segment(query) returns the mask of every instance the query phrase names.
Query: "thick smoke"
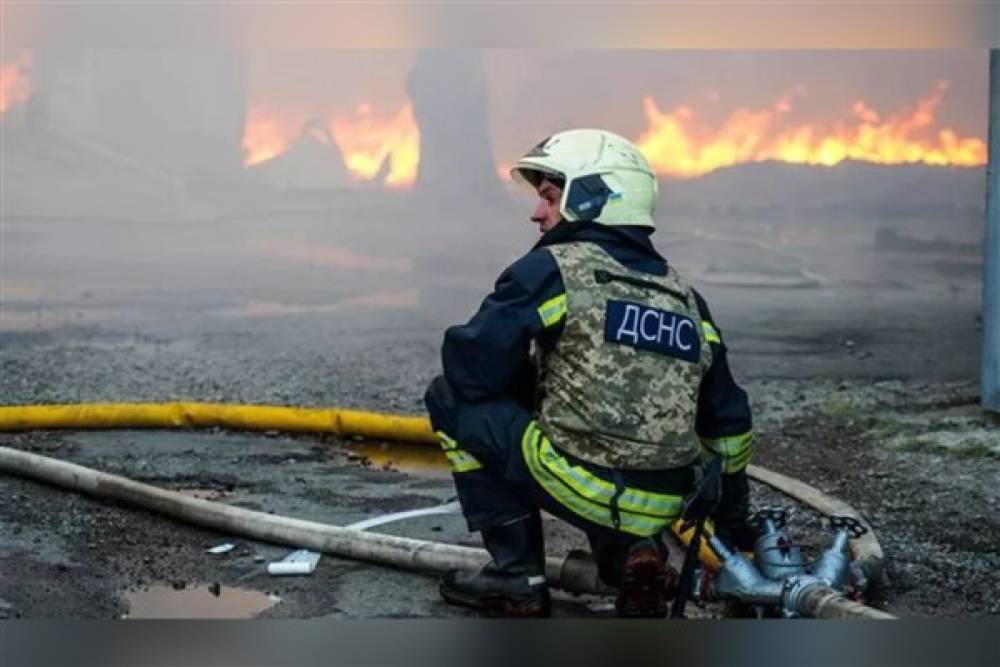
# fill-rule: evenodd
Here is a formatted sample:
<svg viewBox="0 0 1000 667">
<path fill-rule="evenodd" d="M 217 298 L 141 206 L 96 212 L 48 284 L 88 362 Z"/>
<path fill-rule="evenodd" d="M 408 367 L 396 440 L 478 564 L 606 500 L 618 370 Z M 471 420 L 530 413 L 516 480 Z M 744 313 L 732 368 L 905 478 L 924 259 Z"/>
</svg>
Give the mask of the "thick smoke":
<svg viewBox="0 0 1000 667">
<path fill-rule="evenodd" d="M 531 197 L 510 187 L 496 172 L 541 138 L 566 127 L 598 125 L 634 137 L 643 131 L 642 96 L 649 94 L 665 109 L 685 102 L 699 107 L 709 122 L 737 105 L 755 106 L 801 84 L 809 93 L 796 98 L 793 113 L 821 120 L 829 103 L 849 107 L 859 97 L 882 109 L 915 99 L 939 78 L 953 81 L 939 114 L 962 135 L 985 135 L 985 61 L 966 53 L 900 55 L 868 53 L 833 54 L 521 52 L 254 52 L 177 49 L 129 50 L 35 48 L 31 99 L 4 113 L 3 252 L 5 282 L 68 280 L 73 289 L 138 289 L 144 284 L 207 292 L 214 290 L 328 296 L 333 282 L 346 293 L 410 284 L 427 288 L 422 307 L 433 301 L 463 311 L 506 263 L 532 245 L 537 230 L 527 221 Z M 839 166 L 738 165 L 687 181 L 661 182 L 660 233 L 686 271 L 722 283 L 783 273 L 880 281 L 895 265 L 839 246 L 875 248 L 877 243 L 928 250 L 910 270 L 929 271 L 929 261 L 970 281 L 978 268 L 971 253 L 946 256 L 979 240 L 984 181 L 982 169 L 872 167 L 846 163 Z M 358 109 L 367 104 L 379 118 L 402 119 L 408 103 L 419 132 L 419 165 L 413 187 L 382 187 L 391 164 L 386 159 L 367 182 L 352 171 L 334 128 L 368 128 Z M 246 117 L 257 102 L 295 118 L 279 156 L 247 169 L 243 142 Z M 730 252 L 739 276 L 721 275 L 715 254 Z M 774 249 L 787 246 L 795 253 L 775 258 Z M 744 237 L 758 244 L 755 251 L 739 245 Z"/>
</svg>

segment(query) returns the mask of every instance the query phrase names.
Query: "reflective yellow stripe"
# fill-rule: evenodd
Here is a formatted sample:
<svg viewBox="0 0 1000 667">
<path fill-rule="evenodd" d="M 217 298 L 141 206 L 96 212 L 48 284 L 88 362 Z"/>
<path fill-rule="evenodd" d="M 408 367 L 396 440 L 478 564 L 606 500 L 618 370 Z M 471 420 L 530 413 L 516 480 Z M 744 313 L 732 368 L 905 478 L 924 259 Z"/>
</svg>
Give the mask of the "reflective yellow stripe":
<svg viewBox="0 0 1000 667">
<path fill-rule="evenodd" d="M 558 323 L 565 315 L 567 311 L 566 298 L 565 292 L 556 296 L 544 302 L 537 310 L 539 316 L 545 327 L 549 327 Z"/>
<path fill-rule="evenodd" d="M 732 459 L 722 459 L 721 472 L 725 474 L 733 474 L 744 470 L 749 462 L 749 457 L 743 463 Z M 707 462 L 714 458 L 718 458 L 714 455 L 705 455 L 703 452 L 702 460 Z"/>
<path fill-rule="evenodd" d="M 717 438 L 701 438 L 702 445 L 719 456 L 728 457 L 732 457 L 740 455 L 749 450 L 752 445 L 754 438 L 753 431 L 749 431 L 735 436 L 728 436 Z"/>
<path fill-rule="evenodd" d="M 471 454 L 458 448 L 457 442 L 443 431 L 437 431 L 436 434 L 446 457 L 451 465 L 453 472 L 460 473 L 481 469 L 484 466 Z"/>
<path fill-rule="evenodd" d="M 730 474 L 738 472 L 746 468 L 751 458 L 751 450 L 748 450 L 744 455 L 729 459 L 724 459 L 723 464 L 723 472 Z"/>
<path fill-rule="evenodd" d="M 573 466 L 553 448 L 550 441 L 543 436 L 538 447 L 540 461 L 550 472 L 579 494 L 592 501 L 609 507 L 616 489 L 613 484 L 590 473 L 580 466 Z M 654 493 L 627 487 L 618 500 L 619 509 L 658 517 L 679 513 L 682 502 L 681 497 Z"/>
<path fill-rule="evenodd" d="M 472 455 L 467 452 L 459 450 L 445 450 L 445 455 L 449 461 L 453 472 L 458 473 L 469 472 L 475 470 L 482 469 L 482 464 Z"/>
<path fill-rule="evenodd" d="M 702 329 L 704 337 L 709 343 L 714 343 L 721 344 L 721 339 L 718 332 L 710 322 L 703 320 L 702 323 Z"/>
<path fill-rule="evenodd" d="M 555 499 L 573 512 L 594 523 L 610 528 L 614 527 L 610 509 L 610 502 L 614 492 L 614 485 L 577 466 L 572 466 L 560 455 L 532 421 L 525 430 L 522 440 L 522 449 L 528 469 L 539 484 Z M 619 499 L 620 530 L 636 535 L 647 536 L 660 532 L 681 514 L 682 497 L 652 493 L 628 487 Z"/>
<path fill-rule="evenodd" d="M 751 430 L 743 434 L 712 439 L 708 438 L 701 438 L 702 453 L 710 458 L 716 456 L 722 457 L 723 469 L 724 474 L 738 472 L 746 467 L 752 455 L 752 447 L 754 440 L 754 435 Z"/>
<path fill-rule="evenodd" d="M 443 450 L 453 450 L 457 448 L 457 442 L 452 438 L 442 431 L 435 431 L 437 436 L 440 444 Z"/>
<path fill-rule="evenodd" d="M 744 469 L 751 459 L 751 450 L 738 457 L 722 457 L 722 472 L 728 474 L 736 473 Z M 702 458 L 707 461 L 718 457 L 718 455 L 706 449 L 702 449 Z"/>
</svg>

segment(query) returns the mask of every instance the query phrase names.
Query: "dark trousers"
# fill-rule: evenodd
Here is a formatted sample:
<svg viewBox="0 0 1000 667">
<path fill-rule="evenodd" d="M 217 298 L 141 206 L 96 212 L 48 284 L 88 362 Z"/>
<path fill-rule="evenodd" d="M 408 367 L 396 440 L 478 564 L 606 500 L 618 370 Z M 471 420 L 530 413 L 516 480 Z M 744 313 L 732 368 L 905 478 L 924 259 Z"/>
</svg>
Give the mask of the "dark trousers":
<svg viewBox="0 0 1000 667">
<path fill-rule="evenodd" d="M 459 402 L 444 377 L 440 376 L 433 380 L 425 395 L 425 402 L 434 431 L 442 431 L 457 442 L 457 447 L 475 457 L 483 466 L 474 470 L 453 473 L 458 497 L 470 531 L 481 531 L 529 516 L 541 509 L 583 530 L 587 535 L 604 580 L 612 584 L 618 583 L 621 564 L 630 546 L 641 538 L 588 521 L 562 505 L 534 480 L 524 461 L 521 445 L 522 436 L 533 416 L 528 407 L 511 398 L 502 398 L 476 403 Z"/>
</svg>

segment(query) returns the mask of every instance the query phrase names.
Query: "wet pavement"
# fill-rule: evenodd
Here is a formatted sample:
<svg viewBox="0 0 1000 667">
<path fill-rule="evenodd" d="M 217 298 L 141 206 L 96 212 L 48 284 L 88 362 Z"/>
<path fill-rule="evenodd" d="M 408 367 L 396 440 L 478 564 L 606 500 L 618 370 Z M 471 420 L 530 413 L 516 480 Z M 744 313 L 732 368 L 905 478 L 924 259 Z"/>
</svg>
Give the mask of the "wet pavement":
<svg viewBox="0 0 1000 667">
<path fill-rule="evenodd" d="M 296 546 L 266 544 L 187 526 L 138 510 L 109 504 L 15 478 L 2 477 L 0 483 L 13 498 L 36 498 L 16 519 L 17 525 L 34 527 L 8 532 L 0 547 L 0 561 L 12 566 L 26 558 L 45 571 L 62 572 L 89 593 L 85 606 L 61 605 L 68 617 L 153 617 L 157 616 L 232 617 L 249 614 L 270 617 L 330 616 L 359 618 L 392 616 L 411 617 L 467 615 L 444 606 L 437 596 L 437 578 L 324 556 L 311 576 L 269 576 L 266 563 L 284 558 Z M 0 438 L 14 445 L 187 494 L 215 496 L 215 502 L 333 525 L 345 525 L 390 513 L 439 505 L 454 498 L 454 487 L 435 447 L 410 446 L 397 453 L 386 443 L 346 442 L 315 438 L 199 431 L 119 431 L 111 432 L 52 432 Z M 468 533 L 459 513 L 413 518 L 377 527 L 376 531 L 420 539 L 479 546 L 477 535 Z M 19 600 L 18 612 L 49 608 L 53 601 L 31 581 L 6 581 L 3 594 Z M 547 519 L 548 549 L 554 555 L 585 544 L 581 535 L 555 521 Z M 557 605 L 558 615 L 607 614 L 607 600 L 565 596 Z M 236 547 L 224 554 L 209 554 L 206 549 L 228 541 Z M 200 582 L 220 582 L 222 593 L 217 600 Z M 0 516 L 10 519 L 14 506 L 0 500 Z M 281 604 L 256 606 L 277 596 Z"/>
<path fill-rule="evenodd" d="M 825 278 L 818 287 L 752 289 L 706 283 L 703 289 L 726 341 L 734 374 L 751 394 L 759 437 L 757 461 L 852 502 L 875 522 L 892 561 L 890 610 L 904 615 L 988 614 L 998 595 L 996 531 L 1000 504 L 994 484 L 997 457 L 908 445 L 903 436 L 969 418 L 953 407 L 974 405 L 978 362 L 978 284 L 971 276 L 929 272 L 941 258 L 850 252 L 860 237 L 855 227 L 842 253 L 822 253 L 823 238 L 795 251 L 794 271 L 809 270 Z M 53 256 L 39 245 L 4 255 L 4 301 L 0 306 L 0 403 L 197 400 L 313 406 L 345 406 L 420 415 L 423 389 L 438 371 L 443 327 L 467 317 L 503 262 L 477 275 L 444 269 L 462 256 L 383 265 L 379 252 L 332 253 L 251 266 L 241 257 L 216 258 L 208 249 L 190 260 L 213 271 L 196 277 L 151 253 L 104 265 L 63 266 L 75 249 L 68 245 Z M 143 512 L 0 474 L 0 616 L 39 618 L 117 618 L 130 613 L 129 591 L 182 587 L 220 602 L 238 589 L 281 602 L 255 612 L 259 617 L 444 617 L 472 615 L 439 602 L 436 578 L 324 556 L 312 576 L 272 578 L 265 562 L 281 559 L 296 546 L 263 544 L 188 526 Z M 254 434 L 210 430 L 0 433 L 0 443 L 236 506 L 337 525 L 444 503 L 455 493 L 435 448 L 280 434 Z M 381 532 L 479 546 L 457 514 L 422 517 L 378 527 Z M 609 599 L 557 595 L 557 616 L 609 616 Z M 552 519 L 544 523 L 550 555 L 586 545 L 581 534 Z M 694 273 L 710 271 L 711 242 L 677 249 Z M 778 254 L 761 252 L 739 275 L 786 275 L 764 265 Z M 211 555 L 204 551 L 225 541 L 237 545 L 229 554 Z M 982 419 L 974 425 L 987 439 L 999 432 Z M 217 583 L 225 593 L 217 599 L 203 588 Z M 745 258 L 748 245 L 738 244 L 728 254 Z M 781 501 L 756 487 L 758 501 Z M 801 536 L 816 529 L 807 520 Z"/>
</svg>

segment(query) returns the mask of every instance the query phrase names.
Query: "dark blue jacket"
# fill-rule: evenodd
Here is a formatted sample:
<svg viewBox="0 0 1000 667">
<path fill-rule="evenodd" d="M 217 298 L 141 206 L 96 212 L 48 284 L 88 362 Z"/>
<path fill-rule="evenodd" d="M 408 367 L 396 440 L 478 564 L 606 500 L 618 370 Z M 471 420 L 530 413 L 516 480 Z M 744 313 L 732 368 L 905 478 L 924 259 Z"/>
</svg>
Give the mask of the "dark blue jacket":
<svg viewBox="0 0 1000 667">
<path fill-rule="evenodd" d="M 446 331 L 442 351 L 444 374 L 461 402 L 477 402 L 497 397 L 522 395 L 530 363 L 530 344 L 533 339 L 544 350 L 552 349 L 562 332 L 563 323 L 546 328 L 539 317 L 538 307 L 547 300 L 565 291 L 559 269 L 547 246 L 573 241 L 593 241 L 627 268 L 659 276 L 667 275 L 667 262 L 652 245 L 648 229 L 641 227 L 611 227 L 598 224 L 563 221 L 543 235 L 533 249 L 510 266 L 497 279 L 493 292 L 486 297 L 477 313 L 466 324 L 451 327 Z M 700 386 L 695 430 L 703 438 L 718 438 L 743 434 L 752 430 L 752 420 L 746 394 L 735 382 L 730 372 L 720 330 L 720 343 L 712 343 L 713 361 Z M 704 298 L 694 292 L 701 318 L 715 325 Z"/>
</svg>

